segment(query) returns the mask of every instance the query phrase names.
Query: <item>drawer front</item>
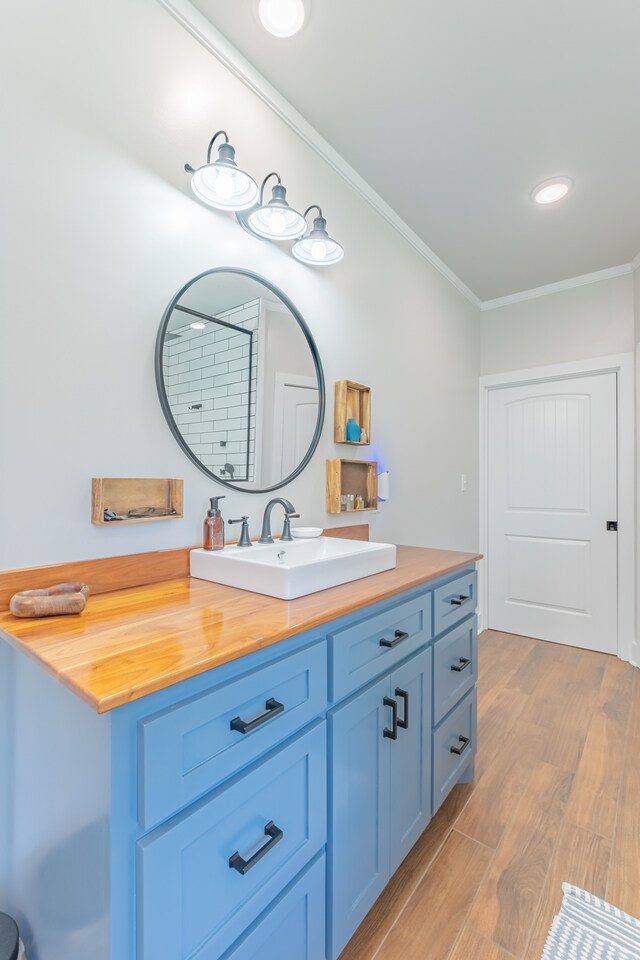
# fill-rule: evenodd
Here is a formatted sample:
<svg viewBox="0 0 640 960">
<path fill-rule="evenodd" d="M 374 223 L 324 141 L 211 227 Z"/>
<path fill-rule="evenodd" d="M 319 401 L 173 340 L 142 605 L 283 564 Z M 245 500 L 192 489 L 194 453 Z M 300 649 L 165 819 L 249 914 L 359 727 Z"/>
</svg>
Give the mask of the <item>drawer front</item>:
<svg viewBox="0 0 640 960">
<path fill-rule="evenodd" d="M 469 570 L 457 578 L 438 588 L 434 592 L 434 635 L 437 636 L 471 614 L 475 612 L 477 604 L 477 574 L 475 570 Z"/>
<path fill-rule="evenodd" d="M 477 701 L 475 688 L 464 699 L 433 733 L 433 813 L 435 814 L 463 772 L 476 755 L 476 721 Z"/>
<path fill-rule="evenodd" d="M 139 960 L 216 960 L 227 950 L 322 848 L 326 839 L 326 724 L 320 722 L 183 814 L 168 822 L 138 843 Z"/>
<path fill-rule="evenodd" d="M 326 900 L 325 885 L 325 858 L 324 853 L 283 893 L 281 897 L 250 929 L 244 937 L 225 954 L 222 960 L 325 960 L 325 906 Z"/>
<path fill-rule="evenodd" d="M 459 625 L 436 641 L 434 649 L 433 698 L 433 721 L 435 726 L 477 682 L 477 623 L 475 617 Z"/>
<path fill-rule="evenodd" d="M 432 593 L 425 593 L 414 599 L 402 602 L 384 612 L 365 619 L 351 627 L 329 634 L 331 658 L 332 700 L 336 702 L 389 669 L 430 640 L 432 635 L 431 625 Z"/>
<path fill-rule="evenodd" d="M 140 722 L 139 737 L 141 755 L 139 792 L 139 823 L 146 828 L 153 826 L 213 788 L 309 722 L 325 709 L 327 696 L 327 661 L 326 644 L 322 641 L 235 679 L 187 702 Z"/>
</svg>

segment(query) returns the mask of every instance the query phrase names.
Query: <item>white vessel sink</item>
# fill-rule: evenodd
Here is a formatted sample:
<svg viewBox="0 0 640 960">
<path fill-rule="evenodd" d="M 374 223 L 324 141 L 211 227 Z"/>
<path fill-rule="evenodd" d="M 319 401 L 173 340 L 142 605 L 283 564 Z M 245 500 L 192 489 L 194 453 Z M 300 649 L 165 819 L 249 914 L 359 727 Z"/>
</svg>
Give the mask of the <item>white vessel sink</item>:
<svg viewBox="0 0 640 960">
<path fill-rule="evenodd" d="M 250 547 L 226 547 L 223 551 L 192 550 L 190 556 L 190 571 L 192 577 L 206 580 L 286 600 L 290 600 L 391 569 L 396 567 L 396 545 L 332 538 L 320 537 L 315 539 L 263 545 L 257 543 Z"/>
</svg>

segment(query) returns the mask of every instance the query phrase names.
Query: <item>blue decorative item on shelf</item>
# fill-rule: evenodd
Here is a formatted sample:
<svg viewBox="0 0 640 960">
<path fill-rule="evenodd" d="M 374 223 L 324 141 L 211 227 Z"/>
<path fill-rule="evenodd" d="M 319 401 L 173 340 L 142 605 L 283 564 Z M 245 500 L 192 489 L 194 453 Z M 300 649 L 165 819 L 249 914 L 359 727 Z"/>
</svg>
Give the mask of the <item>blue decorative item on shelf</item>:
<svg viewBox="0 0 640 960">
<path fill-rule="evenodd" d="M 361 430 L 358 424 L 352 417 L 347 420 L 346 431 L 346 440 L 352 442 L 359 442 L 361 437 Z"/>
</svg>

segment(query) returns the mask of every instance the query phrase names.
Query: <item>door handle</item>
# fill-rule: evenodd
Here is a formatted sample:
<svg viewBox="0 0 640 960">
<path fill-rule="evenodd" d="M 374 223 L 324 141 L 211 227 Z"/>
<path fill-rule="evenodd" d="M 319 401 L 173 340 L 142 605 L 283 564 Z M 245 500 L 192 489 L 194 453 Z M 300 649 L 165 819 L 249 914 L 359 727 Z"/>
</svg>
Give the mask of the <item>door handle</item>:
<svg viewBox="0 0 640 960">
<path fill-rule="evenodd" d="M 248 734 L 284 711 L 284 705 L 273 698 L 269 698 L 265 704 L 265 712 L 253 720 L 249 721 L 242 720 L 239 716 L 230 721 L 230 729 L 243 734 Z"/>
<path fill-rule="evenodd" d="M 449 603 L 452 605 L 460 606 L 471 599 L 469 596 L 463 595 L 459 595 L 458 598 L 452 598 Z"/>
<path fill-rule="evenodd" d="M 283 831 L 275 825 L 271 820 L 264 828 L 264 834 L 270 838 L 249 860 L 244 860 L 237 850 L 229 859 L 229 867 L 234 869 L 245 876 L 284 836 Z"/>
<path fill-rule="evenodd" d="M 395 688 L 395 696 L 402 698 L 404 706 L 403 717 L 402 719 L 398 719 L 398 727 L 405 729 L 409 729 L 409 696 L 408 692 L 400 688 Z"/>
<path fill-rule="evenodd" d="M 469 746 L 471 742 L 470 738 L 468 738 L 462 735 L 458 735 L 458 739 L 460 746 L 450 746 L 450 752 L 454 754 L 461 755 Z"/>
<path fill-rule="evenodd" d="M 409 633 L 396 629 L 394 633 L 394 639 L 390 640 L 382 637 L 379 641 L 380 647 L 393 648 L 401 642 L 409 638 Z"/>
<path fill-rule="evenodd" d="M 465 669 L 470 666 L 471 660 L 467 658 L 461 657 L 459 659 L 459 663 L 451 665 L 450 670 L 456 672 L 461 672 Z"/>
<path fill-rule="evenodd" d="M 391 729 L 385 727 L 383 733 L 384 738 L 388 738 L 394 740 L 396 740 L 398 736 L 398 719 L 397 702 L 395 699 L 385 696 L 383 700 L 384 706 L 390 706 L 392 710 L 392 725 Z"/>
</svg>

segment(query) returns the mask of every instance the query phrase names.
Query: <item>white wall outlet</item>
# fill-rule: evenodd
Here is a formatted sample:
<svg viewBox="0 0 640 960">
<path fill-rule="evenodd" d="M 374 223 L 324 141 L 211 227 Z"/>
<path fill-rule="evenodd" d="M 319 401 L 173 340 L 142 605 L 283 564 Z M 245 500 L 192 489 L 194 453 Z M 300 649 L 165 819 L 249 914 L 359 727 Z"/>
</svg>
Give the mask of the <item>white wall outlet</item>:
<svg viewBox="0 0 640 960">
<path fill-rule="evenodd" d="M 468 484 L 468 478 L 466 474 L 460 474 L 460 486 L 461 492 L 467 492 Z"/>
</svg>

